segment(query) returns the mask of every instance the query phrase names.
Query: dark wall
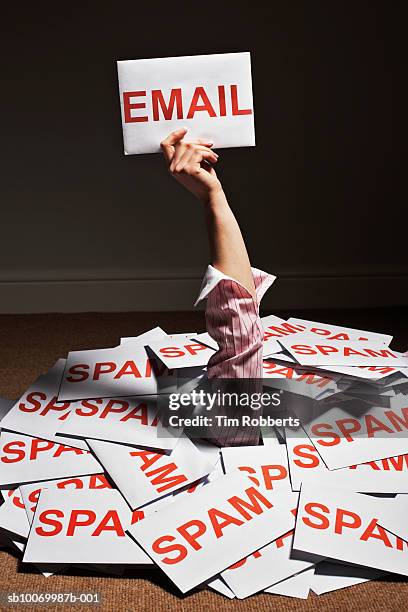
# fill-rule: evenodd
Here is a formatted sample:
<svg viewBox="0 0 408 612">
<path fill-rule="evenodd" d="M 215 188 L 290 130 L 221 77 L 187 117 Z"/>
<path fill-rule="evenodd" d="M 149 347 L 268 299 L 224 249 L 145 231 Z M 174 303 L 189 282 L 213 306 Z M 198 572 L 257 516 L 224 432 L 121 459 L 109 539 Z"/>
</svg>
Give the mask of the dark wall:
<svg viewBox="0 0 408 612">
<path fill-rule="evenodd" d="M 219 173 L 245 233 L 254 264 L 284 276 L 395 275 L 407 273 L 406 240 L 406 180 L 401 161 L 407 146 L 402 144 L 400 88 L 405 78 L 402 32 L 403 22 L 397 3 L 368 1 L 350 2 L 285 2 L 252 3 L 239 0 L 212 3 L 116 2 L 19 2 L 2 10 L 1 170 L 2 232 L 0 244 L 0 281 L 28 281 L 199 276 L 207 262 L 208 254 L 200 207 L 166 172 L 160 155 L 124 157 L 123 152 L 115 60 L 251 50 L 257 142 L 256 148 L 220 150 Z"/>
</svg>

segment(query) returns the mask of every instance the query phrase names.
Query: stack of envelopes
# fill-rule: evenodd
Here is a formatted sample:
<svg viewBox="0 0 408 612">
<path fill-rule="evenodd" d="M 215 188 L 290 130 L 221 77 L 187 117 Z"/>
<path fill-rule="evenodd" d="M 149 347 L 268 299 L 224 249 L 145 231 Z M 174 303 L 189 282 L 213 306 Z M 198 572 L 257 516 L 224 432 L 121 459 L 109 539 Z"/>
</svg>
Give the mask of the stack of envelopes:
<svg viewBox="0 0 408 612">
<path fill-rule="evenodd" d="M 137 337 L 123 338 L 115 348 L 71 352 L 33 383 L 16 403 L 0 399 L 0 486 L 4 500 L 0 508 L 0 544 L 19 548 L 26 563 L 34 564 L 46 577 L 73 565 L 114 573 L 137 567 L 159 567 L 183 593 L 198 587 L 212 589 L 229 598 L 244 598 L 259 592 L 306 598 L 311 590 L 318 595 L 394 573 L 408 576 L 408 356 L 390 348 L 392 336 L 294 318 L 284 320 L 273 315 L 264 318 L 264 390 L 281 394 L 283 411 L 292 416 L 291 426 L 264 427 L 258 446 L 217 446 L 180 427 L 170 427 L 164 420 L 159 399 L 205 380 L 207 362 L 218 346 L 206 333 L 168 334 L 157 327 Z"/>
</svg>

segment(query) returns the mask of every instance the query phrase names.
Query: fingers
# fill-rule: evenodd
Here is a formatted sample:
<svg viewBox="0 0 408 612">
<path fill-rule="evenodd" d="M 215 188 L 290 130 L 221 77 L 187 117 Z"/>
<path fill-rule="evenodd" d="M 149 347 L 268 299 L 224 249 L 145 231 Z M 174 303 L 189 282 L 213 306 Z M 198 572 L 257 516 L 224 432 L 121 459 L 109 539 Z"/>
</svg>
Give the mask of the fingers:
<svg viewBox="0 0 408 612">
<path fill-rule="evenodd" d="M 189 173 L 198 169 L 200 169 L 201 162 L 205 161 L 211 164 L 217 163 L 218 159 L 218 155 L 212 151 L 208 149 L 203 148 L 201 149 L 186 150 L 178 162 L 173 168 L 172 172 L 178 174 L 184 172 Z"/>
<path fill-rule="evenodd" d="M 197 139 L 194 143 L 203 145 L 207 147 L 211 147 L 214 145 L 213 141 L 204 139 Z"/>
<path fill-rule="evenodd" d="M 176 144 L 180 142 L 187 132 L 187 128 L 181 128 L 169 134 L 166 139 L 161 142 L 161 148 L 168 163 L 172 161 L 175 152 L 174 148 Z"/>
<path fill-rule="evenodd" d="M 218 159 L 218 154 L 208 148 L 201 145 L 197 145 L 190 143 L 181 143 L 175 147 L 175 154 L 171 163 L 170 168 L 170 172 L 174 172 L 177 168 L 178 173 L 180 170 L 180 163 L 184 168 L 186 165 L 193 156 L 205 155 L 211 163 L 216 163 Z"/>
</svg>

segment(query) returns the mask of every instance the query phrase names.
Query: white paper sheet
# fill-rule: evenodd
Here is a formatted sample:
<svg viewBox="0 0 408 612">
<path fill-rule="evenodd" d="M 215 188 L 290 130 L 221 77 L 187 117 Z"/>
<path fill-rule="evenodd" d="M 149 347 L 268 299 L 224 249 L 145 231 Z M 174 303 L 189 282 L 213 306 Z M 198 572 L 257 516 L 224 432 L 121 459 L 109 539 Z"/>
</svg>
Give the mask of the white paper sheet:
<svg viewBox="0 0 408 612">
<path fill-rule="evenodd" d="M 132 512 L 117 490 L 107 489 L 97 491 L 83 490 L 63 490 L 56 488 L 42 489 L 24 555 L 24 562 L 45 563 L 89 563 L 146 565 L 151 563 L 149 559 L 131 538 L 126 535 L 126 531 L 131 524 Z M 137 520 L 138 516 L 134 516 L 133 520 Z"/>
<path fill-rule="evenodd" d="M 378 523 L 378 516 L 385 504 L 393 504 L 395 499 L 383 499 L 345 490 L 306 483 L 301 489 L 293 546 L 294 550 L 317 554 L 341 561 L 405 575 L 408 575 L 408 544 L 385 531 Z"/>
<path fill-rule="evenodd" d="M 194 494 L 188 497 L 184 497 L 130 528 L 130 533 L 135 539 L 178 587 L 181 591 L 185 592 L 211 578 L 227 567 L 277 538 L 293 528 L 294 517 L 279 499 L 279 494 L 271 492 L 265 497 L 246 476 L 238 471 L 220 478 L 201 488 Z M 242 506 L 242 500 L 254 507 L 252 511 Z"/>
<path fill-rule="evenodd" d="M 193 141 L 199 138 L 209 139 L 217 148 L 228 147 L 255 146 L 255 140 L 250 58 L 250 53 L 245 52 L 119 61 L 118 72 L 123 133 L 125 154 L 156 153 L 160 151 L 160 143 L 170 132 L 186 126 L 189 131 L 186 140 Z"/>
<path fill-rule="evenodd" d="M 23 483 L 42 480 L 61 478 L 71 476 L 93 474 L 103 472 L 103 468 L 91 454 L 90 452 L 85 450 L 66 446 L 49 441 L 31 437 L 20 434 L 2 431 L 0 438 L 0 486 L 18 483 Z"/>
<path fill-rule="evenodd" d="M 120 398 L 85 400 L 72 403 L 72 408 L 68 418 L 59 425 L 58 435 L 97 439 L 132 445 L 152 448 L 171 449 L 175 446 L 181 433 L 181 429 L 171 428 L 163 428 L 157 416 L 158 410 L 154 399 L 139 397 L 124 397 Z"/>
<path fill-rule="evenodd" d="M 70 411 L 70 402 L 57 402 L 57 397 L 66 361 L 60 358 L 48 372 L 37 379 L 14 405 L 1 422 L 1 428 L 53 441 L 57 441 L 55 434 L 61 422 L 66 418 Z M 85 442 L 58 438 L 58 442 L 81 448 L 87 448 Z"/>
<path fill-rule="evenodd" d="M 171 455 L 128 446 L 94 440 L 88 440 L 89 446 L 109 474 L 132 509 L 141 507 L 207 476 L 214 466 L 206 460 L 205 455 L 199 452 L 188 438 L 181 437 Z"/>
</svg>

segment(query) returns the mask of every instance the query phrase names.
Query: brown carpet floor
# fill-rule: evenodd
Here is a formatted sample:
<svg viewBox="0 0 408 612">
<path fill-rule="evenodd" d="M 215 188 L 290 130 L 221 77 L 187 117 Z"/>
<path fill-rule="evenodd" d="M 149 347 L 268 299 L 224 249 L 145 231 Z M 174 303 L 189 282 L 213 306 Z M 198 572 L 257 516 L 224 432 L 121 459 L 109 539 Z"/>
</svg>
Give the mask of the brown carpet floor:
<svg viewBox="0 0 408 612">
<path fill-rule="evenodd" d="M 397 612 L 408 609 L 408 584 L 396 577 L 371 582 L 317 597 L 311 595 L 307 601 L 262 594 L 241 601 L 237 600 L 230 601 L 208 590 L 198 592 L 182 597 L 160 571 L 129 572 L 123 577 L 110 577 L 72 570 L 46 579 L 25 566 L 9 551 L 0 551 L 0 597 L 7 592 L 39 592 L 43 591 L 64 592 L 100 592 L 103 600 L 101 607 L 63 604 L 51 608 L 57 610 L 79 609 L 84 610 L 100 609 L 108 611 L 131 610 L 149 612 L 175 610 L 182 611 L 255 610 L 262 611 L 271 609 L 289 611 L 330 610 L 381 611 Z M 68 315 L 64 314 L 34 315 L 0 315 L 0 396 L 12 399 L 18 397 L 40 373 L 44 372 L 60 357 L 66 356 L 69 350 L 114 346 L 118 344 L 120 336 L 136 335 L 158 324 L 169 332 L 204 331 L 204 318 L 201 312 L 187 313 L 114 313 L 110 314 L 92 313 Z M 393 334 L 396 341 L 391 345 L 397 350 L 408 350 L 407 309 L 390 309 L 310 311 L 275 312 L 284 318 L 290 315 Z M 20 605 L 16 609 L 44 610 L 44 606 Z M 10 610 L 9 606 L 0 603 L 0 610 Z"/>
</svg>

